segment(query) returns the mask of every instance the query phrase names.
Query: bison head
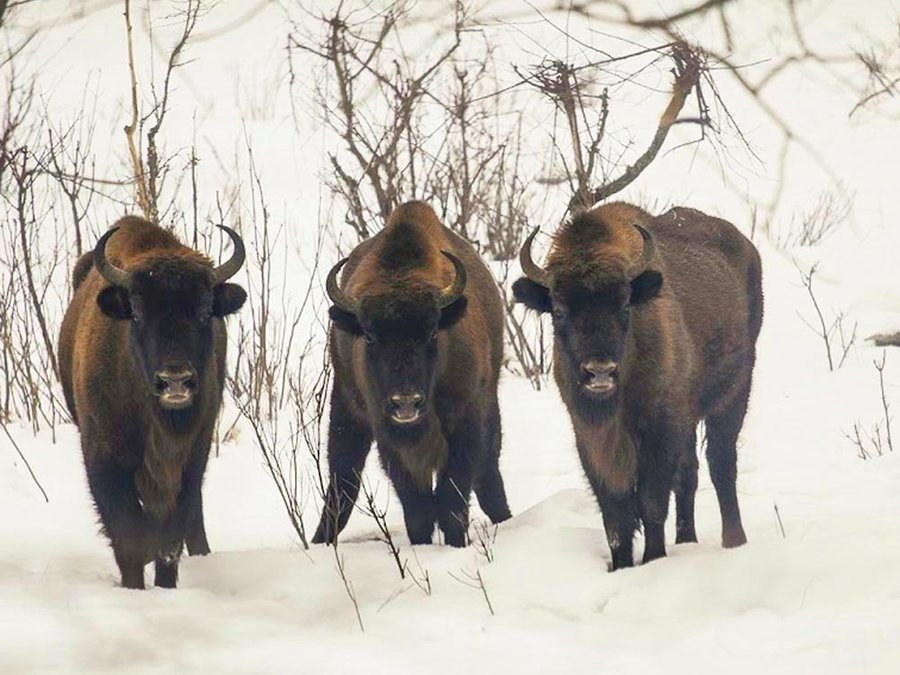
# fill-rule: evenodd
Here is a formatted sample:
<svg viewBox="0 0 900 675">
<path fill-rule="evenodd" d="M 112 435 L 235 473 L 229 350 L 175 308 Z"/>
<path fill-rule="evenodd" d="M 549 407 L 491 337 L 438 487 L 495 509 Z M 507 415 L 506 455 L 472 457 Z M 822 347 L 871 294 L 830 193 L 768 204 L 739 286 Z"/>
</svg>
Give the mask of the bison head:
<svg viewBox="0 0 900 675">
<path fill-rule="evenodd" d="M 348 259 L 342 260 L 331 269 L 325 287 L 333 305 L 328 311 L 335 327 L 364 341 L 364 360 L 365 378 L 369 398 L 377 403 L 383 420 L 394 434 L 417 434 L 422 432 L 428 406 L 432 397 L 438 369 L 439 333 L 459 320 L 464 313 L 467 301 L 463 294 L 467 280 L 466 269 L 461 260 L 449 252 L 441 251 L 453 264 L 455 272 L 454 280 L 444 289 L 425 286 L 398 288 L 381 293 L 351 297 L 338 286 L 337 275 Z"/>
<path fill-rule="evenodd" d="M 131 320 L 130 339 L 132 353 L 152 392 L 163 409 L 176 410 L 190 407 L 206 372 L 214 348 L 212 320 L 238 311 L 246 299 L 246 293 L 241 286 L 227 282 L 243 265 L 245 251 L 241 237 L 228 227 L 220 226 L 232 239 L 234 251 L 230 260 L 214 269 L 198 257 L 178 256 L 149 256 L 131 270 L 120 269 L 106 258 L 106 242 L 118 228 L 111 229 L 102 236 L 94 250 L 94 267 L 109 284 L 97 295 L 97 303 L 103 314 L 117 320 Z"/>
<path fill-rule="evenodd" d="M 621 375 L 620 368 L 624 362 L 632 308 L 658 296 L 662 282 L 661 272 L 646 269 L 655 252 L 653 236 L 639 224 L 634 224 L 643 241 L 643 250 L 638 259 L 621 264 L 605 265 L 592 254 L 597 249 L 585 245 L 570 255 L 559 255 L 546 270 L 532 260 L 531 247 L 537 228 L 526 240 L 520 252 L 521 266 L 526 275 L 513 284 L 515 300 L 538 312 L 552 314 L 557 356 L 575 395 L 592 413 L 603 408 L 602 401 L 614 405 Z M 595 228 L 590 236 L 598 236 Z"/>
</svg>

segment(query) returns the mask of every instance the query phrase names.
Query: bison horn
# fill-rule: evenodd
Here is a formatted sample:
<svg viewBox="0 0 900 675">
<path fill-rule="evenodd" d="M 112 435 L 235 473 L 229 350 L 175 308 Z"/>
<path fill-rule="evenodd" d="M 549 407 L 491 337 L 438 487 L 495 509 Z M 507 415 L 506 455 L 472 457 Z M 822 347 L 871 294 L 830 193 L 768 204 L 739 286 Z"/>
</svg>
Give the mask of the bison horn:
<svg viewBox="0 0 900 675">
<path fill-rule="evenodd" d="M 654 255 L 655 249 L 655 242 L 651 233 L 639 224 L 635 223 L 632 225 L 638 230 L 642 237 L 643 241 L 643 249 L 641 257 L 633 266 L 633 270 L 635 274 L 639 274 L 646 270 Z"/>
<path fill-rule="evenodd" d="M 105 249 L 108 240 L 119 228 L 115 226 L 103 234 L 96 244 L 93 254 L 93 262 L 95 267 L 102 277 L 115 286 L 118 286 L 130 291 L 132 279 L 131 273 L 127 271 L 117 267 L 107 260 Z"/>
<path fill-rule="evenodd" d="M 458 257 L 447 251 L 441 250 L 442 254 L 446 257 L 453 263 L 455 271 L 454 281 L 451 284 L 441 291 L 439 302 L 439 308 L 443 309 L 449 306 L 458 300 L 464 292 L 467 282 L 467 272 L 463 262 Z"/>
<path fill-rule="evenodd" d="M 240 235 L 229 227 L 222 225 L 216 225 L 228 234 L 232 241 L 234 250 L 230 259 L 215 269 L 214 272 L 216 283 L 223 283 L 237 273 L 243 265 L 246 256 L 244 243 Z"/>
<path fill-rule="evenodd" d="M 536 227 L 526 239 L 520 251 L 519 258 L 521 267 L 523 271 L 530 280 L 546 288 L 550 287 L 550 278 L 548 272 L 533 261 L 531 251 L 531 247 L 534 239 L 539 231 Z"/>
<path fill-rule="evenodd" d="M 359 308 L 359 302 L 348 295 L 340 288 L 337 279 L 338 274 L 341 269 L 347 262 L 350 258 L 344 258 L 331 268 L 326 279 L 326 291 L 329 297 L 336 307 L 344 311 L 352 314 L 356 314 Z"/>
</svg>

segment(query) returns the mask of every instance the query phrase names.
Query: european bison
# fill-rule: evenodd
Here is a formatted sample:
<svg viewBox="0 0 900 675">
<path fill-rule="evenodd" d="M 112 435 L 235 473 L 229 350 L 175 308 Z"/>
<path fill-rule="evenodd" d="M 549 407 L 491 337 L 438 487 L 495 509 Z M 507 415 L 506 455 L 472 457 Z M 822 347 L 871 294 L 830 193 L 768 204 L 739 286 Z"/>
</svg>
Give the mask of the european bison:
<svg viewBox="0 0 900 675">
<path fill-rule="evenodd" d="M 215 269 L 207 257 L 181 244 L 174 235 L 139 217 L 124 217 L 100 238 L 93 253 L 81 257 L 73 273 L 74 295 L 63 320 L 59 342 L 61 378 L 67 405 L 79 429 L 88 483 L 104 530 L 110 540 L 125 588 L 144 588 L 143 566 L 155 559 L 155 585 L 174 588 L 184 541 L 191 555 L 209 553 L 203 519 L 201 489 L 215 422 L 221 404 L 226 352 L 226 330 L 222 317 L 237 311 L 247 298 L 243 288 L 225 281 L 240 269 L 246 255 L 240 235 L 222 226 L 235 245 L 231 259 Z"/>
<path fill-rule="evenodd" d="M 760 258 L 753 244 L 728 222 L 688 208 L 675 208 L 658 217 L 626 203 L 609 203 L 577 215 L 557 232 L 544 270 L 532 261 L 531 247 L 536 231 L 527 238 L 519 256 L 525 276 L 514 283 L 515 299 L 538 312 L 551 312 L 554 330 L 554 376 L 572 419 L 580 459 L 600 506 L 615 569 L 633 565 L 632 539 L 640 518 L 645 534 L 644 563 L 665 555 L 664 527 L 672 488 L 676 495 L 676 543 L 695 541 L 694 500 L 697 483 L 696 426 L 705 419 L 708 463 L 720 506 L 725 548 L 746 543 L 736 492 L 736 442 L 746 413 L 763 307 Z"/>
<path fill-rule="evenodd" d="M 381 462 L 399 497 L 411 544 L 431 543 L 436 519 L 448 545 L 465 546 L 469 496 L 473 487 L 482 508 L 495 524 L 511 516 L 498 466 L 501 430 L 497 390 L 502 351 L 504 311 L 499 289 L 472 246 L 443 226 L 429 205 L 411 201 L 396 208 L 383 230 L 364 242 L 330 271 L 327 281 L 332 327 L 329 347 L 334 366 L 328 446 L 329 486 L 314 543 L 333 543 L 346 524 L 359 493 L 360 476 L 373 439 L 377 441 Z M 336 275 L 343 268 L 340 286 Z"/>
</svg>

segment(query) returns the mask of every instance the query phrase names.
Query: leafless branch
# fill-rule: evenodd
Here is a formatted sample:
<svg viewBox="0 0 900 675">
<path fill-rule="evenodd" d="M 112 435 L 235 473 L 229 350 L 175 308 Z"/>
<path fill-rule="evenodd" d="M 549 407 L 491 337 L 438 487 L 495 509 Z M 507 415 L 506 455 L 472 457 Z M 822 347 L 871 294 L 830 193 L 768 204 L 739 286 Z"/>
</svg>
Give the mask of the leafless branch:
<svg viewBox="0 0 900 675">
<path fill-rule="evenodd" d="M 480 591 L 492 616 L 494 616 L 495 612 L 488 594 L 486 586 L 483 578 L 480 569 L 477 569 L 473 572 L 466 570 L 461 570 L 461 576 L 454 575 L 452 572 L 447 572 L 453 579 L 465 585 Z"/>
<path fill-rule="evenodd" d="M 0 426 L 2 429 L 24 464 L 32 480 L 40 491 L 46 503 L 49 503 L 49 498 L 45 490 L 39 481 L 26 457 L 12 435 L 10 433 L 5 423 L 0 419 Z"/>
</svg>

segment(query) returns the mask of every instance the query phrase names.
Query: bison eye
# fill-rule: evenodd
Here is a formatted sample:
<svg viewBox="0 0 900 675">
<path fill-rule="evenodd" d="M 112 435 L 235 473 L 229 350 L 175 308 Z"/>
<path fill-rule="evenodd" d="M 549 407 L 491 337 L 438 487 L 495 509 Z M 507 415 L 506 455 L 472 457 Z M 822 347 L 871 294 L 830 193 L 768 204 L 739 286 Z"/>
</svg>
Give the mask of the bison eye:
<svg viewBox="0 0 900 675">
<path fill-rule="evenodd" d="M 366 344 L 369 345 L 373 345 L 376 343 L 376 339 L 374 335 L 370 333 L 366 332 L 365 334 L 364 332 L 364 339 Z"/>
<path fill-rule="evenodd" d="M 430 342 L 434 342 L 437 338 L 437 330 L 435 329 L 433 330 L 432 330 L 428 337 L 428 341 Z"/>
<path fill-rule="evenodd" d="M 567 314 L 566 310 L 560 307 L 553 307 L 553 318 L 558 321 L 563 321 L 567 318 Z"/>
</svg>

